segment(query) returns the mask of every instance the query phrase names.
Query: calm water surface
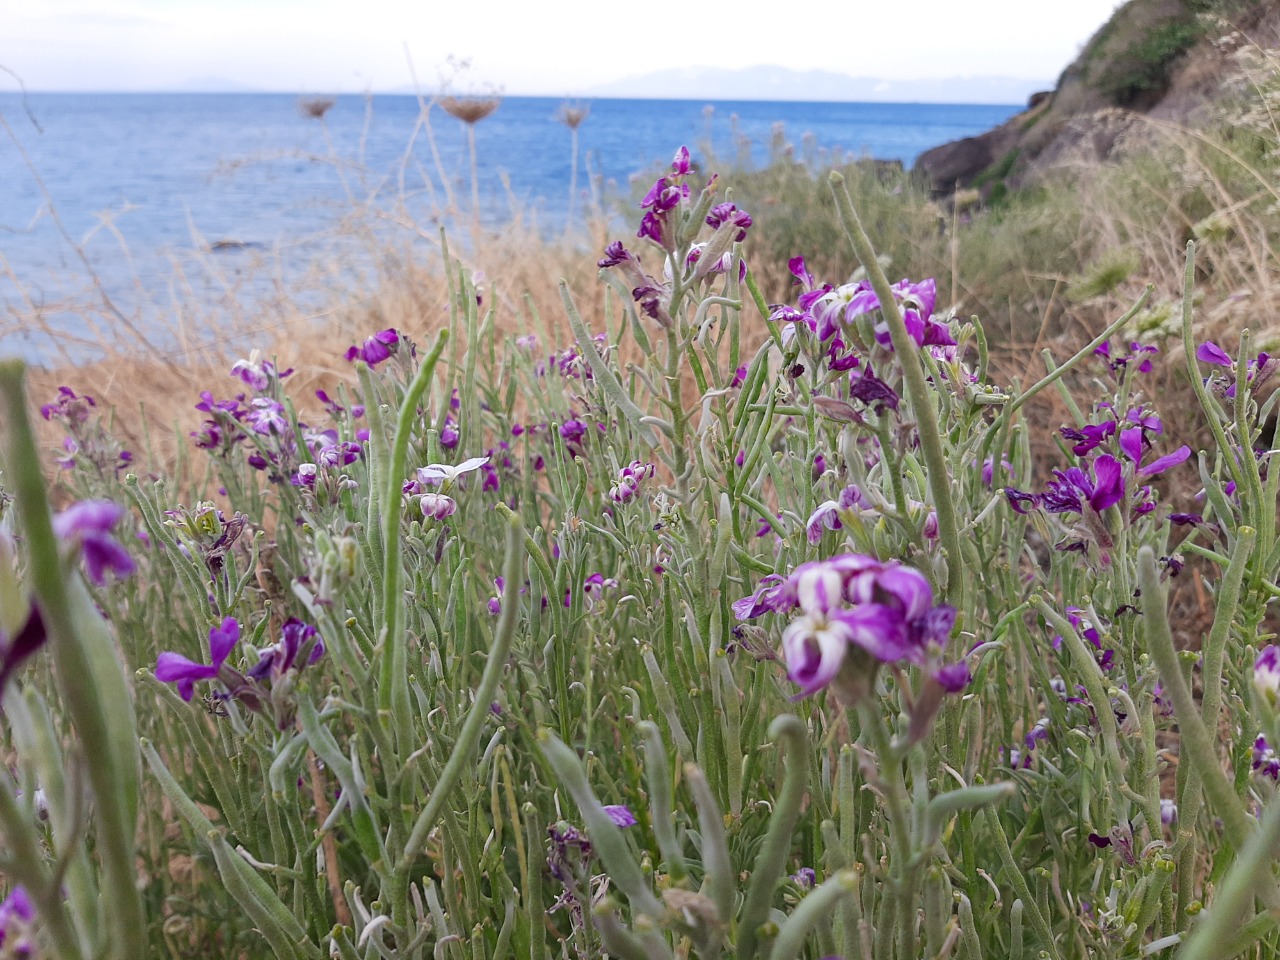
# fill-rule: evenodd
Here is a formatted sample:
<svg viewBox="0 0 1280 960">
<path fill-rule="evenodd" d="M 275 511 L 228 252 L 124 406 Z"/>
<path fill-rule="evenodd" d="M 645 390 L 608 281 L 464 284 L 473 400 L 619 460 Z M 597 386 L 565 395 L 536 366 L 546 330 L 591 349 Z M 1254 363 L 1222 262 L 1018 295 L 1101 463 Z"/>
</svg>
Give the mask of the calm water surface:
<svg viewBox="0 0 1280 960">
<path fill-rule="evenodd" d="M 0 265 L 0 306 L 10 313 L 44 304 L 55 318 L 70 296 L 86 289 L 88 272 L 72 244 L 79 246 L 122 309 L 163 325 L 164 303 L 218 295 L 223 283 L 208 276 L 208 249 L 221 240 L 240 245 L 217 253 L 218 271 L 239 271 L 238 262 L 271 251 L 277 281 L 302 278 L 310 266 L 342 248 L 342 219 L 360 209 L 385 227 L 393 209 L 429 227 L 448 190 L 468 206 L 471 188 L 464 126 L 437 108 L 430 113 L 439 165 L 418 122 L 419 104 L 413 96 L 340 97 L 322 122 L 302 116 L 296 96 L 269 94 L 35 94 L 26 99 L 0 94 L 0 108 L 15 137 L 0 136 Z M 709 144 L 721 165 L 766 163 L 780 123 L 798 156 L 820 162 L 835 151 L 910 162 L 928 147 L 987 129 L 1017 112 L 1018 106 L 597 100 L 579 129 L 578 211 L 595 195 L 608 205 L 632 194 L 632 180 L 658 168 L 682 142 L 704 157 Z M 509 97 L 475 129 L 483 222 L 497 226 L 517 208 L 547 231 L 563 227 L 570 196 L 570 130 L 557 119 L 561 100 Z M 0 350 L 12 344 L 12 331 L 0 337 Z"/>
</svg>

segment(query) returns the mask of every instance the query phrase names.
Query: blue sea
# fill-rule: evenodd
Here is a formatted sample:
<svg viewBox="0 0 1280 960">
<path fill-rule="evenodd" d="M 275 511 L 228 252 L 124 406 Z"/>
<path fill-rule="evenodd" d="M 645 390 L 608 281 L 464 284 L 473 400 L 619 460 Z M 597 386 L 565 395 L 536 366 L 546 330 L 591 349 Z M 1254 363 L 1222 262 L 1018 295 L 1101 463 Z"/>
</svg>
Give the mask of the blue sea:
<svg viewBox="0 0 1280 960">
<path fill-rule="evenodd" d="M 163 325 L 172 303 L 226 296 L 227 277 L 271 263 L 268 287 L 301 283 L 315 263 L 334 256 L 356 215 L 391 232 L 412 221 L 429 239 L 450 194 L 469 211 L 471 179 L 466 127 L 437 106 L 429 113 L 430 138 L 414 96 L 339 97 L 321 121 L 305 116 L 295 95 L 261 94 L 3 94 L 0 109 L 10 130 L 0 135 L 0 350 L 41 353 L 38 345 L 15 346 L 15 326 L 36 310 L 51 324 L 74 335 L 78 302 L 93 297 L 94 274 L 120 311 L 148 326 Z M 635 180 L 653 176 L 681 144 L 689 145 L 700 164 L 719 169 L 766 162 L 786 145 L 793 157 L 818 165 L 837 155 L 869 156 L 907 164 L 929 147 L 989 129 L 1017 112 L 1021 106 L 768 102 L 725 102 L 603 99 L 588 103 L 589 113 L 580 125 L 577 182 L 573 205 L 577 218 L 593 202 L 609 213 L 634 196 Z M 482 223 L 495 230 L 516 213 L 545 231 L 562 231 L 570 209 L 571 133 L 560 117 L 563 100 L 508 97 L 473 129 Z M 264 293 L 260 277 L 247 288 Z"/>
</svg>

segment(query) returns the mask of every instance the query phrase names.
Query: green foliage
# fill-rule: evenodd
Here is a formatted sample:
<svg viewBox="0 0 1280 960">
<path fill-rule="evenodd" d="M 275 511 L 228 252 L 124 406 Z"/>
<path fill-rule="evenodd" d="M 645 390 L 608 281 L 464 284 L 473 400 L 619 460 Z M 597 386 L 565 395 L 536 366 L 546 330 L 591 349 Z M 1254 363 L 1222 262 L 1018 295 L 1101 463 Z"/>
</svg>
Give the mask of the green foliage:
<svg viewBox="0 0 1280 960">
<path fill-rule="evenodd" d="M 1009 176 L 1021 155 L 1021 149 L 1015 147 L 1004 154 L 998 161 L 978 175 L 974 180 L 973 187 L 980 188 L 987 184 L 1001 183 Z"/>
<path fill-rule="evenodd" d="M 1238 361 L 1238 372 L 1195 362 L 1209 302 L 1271 273 L 1279 240 L 1265 120 L 1243 117 L 1227 132 L 1173 141 L 1083 178 L 1054 177 L 972 216 L 934 204 L 901 170 L 842 163 L 847 200 L 779 150 L 769 168 L 724 178 L 756 221 L 744 246 L 714 239 L 751 268 L 703 274 L 686 262 L 711 196 L 693 197 L 673 236 L 658 321 L 634 305 L 630 283 L 562 291 L 572 337 L 529 321 L 536 348 L 497 331 L 498 293 L 481 313 L 468 272 L 447 259 L 448 336 L 345 377 L 329 418 L 289 379 L 254 390 L 255 411 L 281 404 L 278 424 L 182 459 L 169 476 L 118 477 L 85 461 L 58 476 L 67 496 L 124 502 L 137 576 L 84 593 L 68 551 L 45 534 L 38 455 L 11 444 L 0 501 L 0 659 L 29 593 L 69 584 L 97 683 L 86 687 L 58 646 L 24 664 L 7 685 L 0 727 L 0 871 L 37 891 L 39 947 L 51 956 L 104 956 L 141 900 L 133 957 L 598 958 L 929 960 L 941 956 L 1130 960 L 1178 947 L 1180 960 L 1277 955 L 1280 887 L 1269 851 L 1280 830 L 1273 782 L 1251 768 L 1253 738 L 1280 730 L 1249 669 L 1280 597 L 1279 471 L 1245 452 L 1274 434 L 1273 408 L 1247 364 L 1275 338 L 1212 334 Z M 734 602 L 810 565 L 852 552 L 912 569 L 958 612 L 948 645 L 884 668 L 848 648 L 831 688 L 797 700 L 786 670 L 825 648 L 807 608 L 740 618 Z M 938 277 L 936 319 L 956 345 L 919 350 L 895 308 L 840 319 L 841 341 L 858 356 L 852 379 L 804 323 L 771 323 L 769 301 L 797 302 L 785 260 L 799 253 L 836 290 L 856 271 L 891 304 L 890 279 Z M 1099 449 L 1076 455 L 1058 433 L 1133 410 L 1165 418 L 1137 455 L 1103 435 L 1131 499 L 1065 513 L 1012 505 L 1002 486 L 1033 490 L 1070 466 L 1101 486 Z M 218 677 L 203 676 L 191 701 L 153 676 L 162 651 L 208 663 L 210 627 L 234 616 L 245 630 Z M 325 654 L 261 687 L 247 679 L 291 614 L 318 627 Z M 1094 355 L 1107 342 L 1116 361 L 1133 334 L 1162 340 L 1165 367 L 1150 375 Z M 427 490 L 415 467 L 460 464 L 493 450 L 494 477 L 465 472 Z M 963 696 L 942 695 L 928 662 L 942 655 L 975 674 Z M 323 448 L 320 426 L 360 451 L 349 463 L 302 472 Z M 1207 452 L 1165 475 L 1138 472 L 1186 438 Z M 893 392 L 897 409 L 853 395 L 870 370 Z M 636 270 L 661 279 L 668 252 L 634 245 Z M 142 757 L 136 852 L 122 812 L 139 766 Z M 118 454 L 102 415 L 86 411 L 81 435 Z M 1126 312 L 1115 307 L 1148 276 L 1160 283 Z M 453 497 L 453 515 L 424 513 L 425 495 Z M 1184 265 L 1180 245 L 1198 227 L 1206 246 Z M 112 780 L 123 783 L 117 802 L 83 802 Z M 625 804 L 639 822 L 621 828 L 607 808 Z M 1188 530 L 1168 518 L 1187 509 L 1206 520 Z M 21 398 L 13 387 L 4 426 L 12 432 Z M 183 507 L 177 488 L 219 500 Z M 1177 803 L 1177 823 L 1162 824 L 1162 800 Z M 193 384 L 224 396 L 244 383 Z M 1198 645 L 1194 671 L 1177 650 Z M 639 489 L 618 485 L 630 463 Z"/>
<path fill-rule="evenodd" d="M 1092 79 L 1093 85 L 1116 106 L 1128 107 L 1167 89 L 1173 65 L 1204 36 L 1204 31 L 1193 15 L 1161 21 L 1145 31 L 1121 51 L 1108 51 L 1109 63 L 1101 73 Z"/>
<path fill-rule="evenodd" d="M 1072 283 L 1067 292 L 1071 299 L 1080 301 L 1092 299 L 1112 293 L 1131 277 L 1140 264 L 1135 250 L 1121 249 L 1110 253 L 1093 264 L 1085 274 Z"/>
</svg>

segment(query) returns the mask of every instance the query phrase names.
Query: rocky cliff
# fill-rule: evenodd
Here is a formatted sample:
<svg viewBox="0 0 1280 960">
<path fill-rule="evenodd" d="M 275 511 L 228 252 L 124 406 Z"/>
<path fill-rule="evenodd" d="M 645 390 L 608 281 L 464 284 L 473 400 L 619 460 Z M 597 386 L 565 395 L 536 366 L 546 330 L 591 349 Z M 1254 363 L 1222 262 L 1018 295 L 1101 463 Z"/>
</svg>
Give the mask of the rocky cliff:
<svg viewBox="0 0 1280 960">
<path fill-rule="evenodd" d="M 1054 91 L 1033 95 L 1026 110 L 986 134 L 945 144 L 921 154 L 913 167 L 938 197 L 966 189 L 976 189 L 989 202 L 1065 163 L 1100 161 L 1110 157 L 1125 135 L 1149 118 L 1191 125 L 1209 115 L 1237 70 L 1237 55 L 1243 46 L 1280 47 L 1280 0 L 1130 0 L 1094 35 L 1079 56 L 1061 75 Z"/>
</svg>

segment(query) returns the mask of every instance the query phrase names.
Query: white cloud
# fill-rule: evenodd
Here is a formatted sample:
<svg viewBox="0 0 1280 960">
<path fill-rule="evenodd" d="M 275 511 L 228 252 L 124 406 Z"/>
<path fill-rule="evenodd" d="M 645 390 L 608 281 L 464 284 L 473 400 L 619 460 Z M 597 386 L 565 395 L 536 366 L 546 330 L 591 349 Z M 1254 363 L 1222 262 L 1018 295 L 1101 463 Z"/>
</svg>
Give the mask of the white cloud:
<svg viewBox="0 0 1280 960">
<path fill-rule="evenodd" d="M 854 0 L 836 6 L 747 0 L 705 7 L 611 5 L 605 8 L 595 0 L 412 0 L 119 0 L 43 0 L 39 3 L 0 3 L 0 63 L 18 72 L 32 89 L 163 89 L 196 77 L 221 77 L 248 86 L 289 91 L 391 89 L 410 83 L 402 45 L 409 44 L 423 84 L 434 85 L 437 69 L 450 54 L 472 58 L 475 78 L 515 92 L 573 93 L 629 75 L 693 64 L 733 68 L 769 62 L 893 80 L 975 74 L 1044 78 L 1055 76 L 1117 5 L 1116 0 L 1081 0 L 1067 5 L 1040 0 L 901 0 L 893 5 Z"/>
</svg>

